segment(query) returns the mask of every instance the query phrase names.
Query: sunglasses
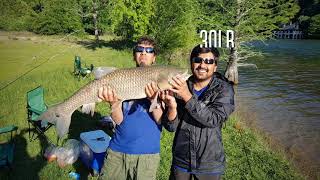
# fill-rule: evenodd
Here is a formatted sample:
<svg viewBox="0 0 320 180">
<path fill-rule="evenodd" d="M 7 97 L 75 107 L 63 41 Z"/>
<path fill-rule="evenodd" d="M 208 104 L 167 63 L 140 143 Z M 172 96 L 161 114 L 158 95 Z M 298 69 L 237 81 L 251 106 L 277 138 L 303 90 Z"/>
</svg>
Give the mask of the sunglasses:
<svg viewBox="0 0 320 180">
<path fill-rule="evenodd" d="M 204 62 L 206 64 L 212 64 L 216 63 L 216 62 L 215 58 L 211 59 L 204 59 L 200 57 L 194 57 L 192 60 L 193 63 L 200 63 Z"/>
<path fill-rule="evenodd" d="M 153 47 L 148 47 L 136 46 L 134 50 L 135 52 L 139 52 L 142 53 L 145 49 L 146 53 L 154 53 L 155 52 Z"/>
</svg>

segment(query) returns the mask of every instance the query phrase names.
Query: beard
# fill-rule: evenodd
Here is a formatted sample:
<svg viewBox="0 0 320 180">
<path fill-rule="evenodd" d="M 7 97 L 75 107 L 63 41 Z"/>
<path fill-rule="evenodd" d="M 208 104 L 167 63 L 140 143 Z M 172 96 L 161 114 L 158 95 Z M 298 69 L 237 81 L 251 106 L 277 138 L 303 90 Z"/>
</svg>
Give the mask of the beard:
<svg viewBox="0 0 320 180">
<path fill-rule="evenodd" d="M 198 81 L 205 81 L 212 78 L 213 73 L 210 72 L 208 68 L 204 68 L 198 67 L 193 70 L 193 74 Z"/>
<path fill-rule="evenodd" d="M 139 62 L 141 63 L 136 62 L 136 67 L 142 67 L 149 66 L 144 62 Z"/>
</svg>

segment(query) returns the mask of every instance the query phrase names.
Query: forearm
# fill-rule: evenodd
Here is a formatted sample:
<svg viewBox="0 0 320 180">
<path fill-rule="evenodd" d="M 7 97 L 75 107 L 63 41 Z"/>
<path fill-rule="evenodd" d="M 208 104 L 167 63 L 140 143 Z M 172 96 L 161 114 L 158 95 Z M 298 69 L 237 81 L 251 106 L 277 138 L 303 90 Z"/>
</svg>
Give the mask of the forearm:
<svg viewBox="0 0 320 180">
<path fill-rule="evenodd" d="M 161 118 L 163 114 L 163 109 L 161 108 L 157 108 L 153 110 L 152 114 L 154 119 L 157 123 L 158 124 L 162 123 L 161 122 Z"/>
<path fill-rule="evenodd" d="M 121 124 L 121 123 L 123 120 L 123 113 L 121 105 L 121 103 L 119 104 L 116 103 L 116 104 L 111 105 L 111 117 L 113 120 L 117 125 Z"/>
<path fill-rule="evenodd" d="M 173 111 L 171 112 L 168 111 L 168 108 L 165 113 L 165 115 L 163 115 L 162 120 L 162 124 L 165 128 L 167 130 L 170 132 L 172 132 L 176 131 L 179 121 L 177 114 L 173 117 L 175 113 Z M 171 117 L 170 118 L 169 120 L 169 113 Z"/>
<path fill-rule="evenodd" d="M 167 115 L 168 121 L 174 121 L 176 119 L 177 115 L 177 109 L 172 107 L 168 107 L 168 110 Z"/>
</svg>

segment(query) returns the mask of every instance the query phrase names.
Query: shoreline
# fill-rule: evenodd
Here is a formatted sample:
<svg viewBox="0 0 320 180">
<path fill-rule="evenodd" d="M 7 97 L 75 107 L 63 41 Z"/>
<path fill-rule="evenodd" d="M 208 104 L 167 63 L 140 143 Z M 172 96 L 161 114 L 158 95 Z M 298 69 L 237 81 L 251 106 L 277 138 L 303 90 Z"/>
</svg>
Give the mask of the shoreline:
<svg viewBox="0 0 320 180">
<path fill-rule="evenodd" d="M 265 146 L 261 144 L 260 139 L 264 139 L 255 136 L 251 129 L 243 125 L 235 126 L 236 122 L 243 122 L 236 111 L 226 123 L 223 128 L 223 143 L 224 141 L 227 157 L 227 169 L 223 179 L 251 179 L 302 179 L 284 159 L 280 154 L 274 153 Z M 84 83 L 84 81 L 79 82 L 73 78 L 71 74 L 73 62 L 73 53 L 78 51 L 73 51 L 58 57 L 48 65 L 24 78 L 18 81 L 3 92 L 2 96 L 3 104 L 13 104 L 9 107 L 3 106 L 3 112 L 10 112 L 11 109 L 17 110 L 16 113 L 8 115 L 5 121 L 2 121 L 3 125 L 13 123 L 8 119 L 17 119 L 16 124 L 22 129 L 26 127 L 25 119 L 25 100 L 17 97 L 25 97 L 25 92 L 39 84 L 43 85 L 48 91 L 46 95 L 46 101 L 50 104 L 64 98 Z M 18 143 L 17 162 L 21 161 L 26 164 L 30 163 L 30 170 L 33 172 L 26 171 L 22 163 L 18 163 L 13 172 L 20 175 L 17 177 L 24 177 L 26 174 L 33 178 L 37 176 L 45 178 L 47 173 L 52 171 L 55 176 L 67 177 L 63 170 L 58 169 L 54 164 L 43 165 L 38 167 L 33 167 L 31 163 L 43 164 L 42 159 L 32 159 L 39 154 L 40 145 L 35 142 L 27 142 L 25 143 Z M 105 64 L 104 59 L 115 57 L 119 57 L 115 60 L 119 66 L 129 63 L 130 53 L 122 53 L 106 47 L 104 49 L 93 52 L 89 49 L 81 48 L 83 57 L 87 57 L 87 61 L 96 65 Z M 161 163 L 159 171 L 158 179 L 166 179 L 171 163 L 171 147 L 173 135 L 164 131 L 162 136 L 161 145 Z M 24 61 L 28 60 L 31 63 L 36 63 L 32 58 L 34 50 L 30 48 L 42 49 L 44 45 L 36 43 L 32 40 L 25 40 L 17 38 L 19 40 L 8 39 L 8 41 L 16 45 L 18 50 L 28 50 L 29 53 L 24 53 L 17 51 L 15 55 L 23 55 Z M 76 138 L 78 134 L 87 128 L 93 126 L 94 121 L 81 121 L 81 123 L 89 123 L 78 129 L 73 129 L 71 138 Z M 27 135 L 19 133 L 18 142 L 25 142 Z M 51 46 L 44 46 L 50 50 L 55 50 L 56 44 L 51 44 Z M 67 48 L 67 43 L 62 43 L 58 48 Z M 106 113 L 105 108 L 98 107 L 98 111 Z M 54 87 L 54 92 L 59 92 L 59 94 L 53 94 L 52 87 L 57 84 L 60 86 Z M 53 131 L 49 131 L 49 137 L 55 137 Z M 12 90 L 16 90 L 19 86 L 19 91 L 13 95 Z M 27 44 L 30 49 L 25 49 L 24 42 Z M 68 167 L 74 171 L 77 167 Z M 15 66 L 9 67 L 15 70 Z M 12 56 L 9 52 L 8 57 Z M 112 65 L 111 60 L 108 64 Z M 43 54 L 48 56 L 52 54 Z M 101 58 L 92 58 L 97 56 Z M 43 72 L 51 72 L 49 74 Z M 247 169 L 251 169 L 249 173 Z M 245 143 L 245 148 L 242 147 Z"/>
<path fill-rule="evenodd" d="M 243 106 L 239 107 L 241 103 L 242 102 L 238 102 L 238 104 L 236 108 L 236 110 L 233 115 L 239 120 L 237 121 L 244 129 L 248 129 L 254 133 L 258 138 L 262 139 L 264 145 L 268 148 L 269 148 L 276 153 L 284 157 L 285 160 L 289 162 L 292 167 L 297 170 L 300 174 L 305 176 L 307 180 L 308 179 L 319 179 L 320 175 L 316 168 L 312 166 L 312 162 L 311 162 L 307 160 L 303 159 L 304 158 L 298 154 L 300 153 L 291 148 L 287 148 L 283 145 L 280 142 L 270 135 L 269 135 L 261 128 L 257 125 L 257 115 L 253 112 L 251 112 Z M 239 99 L 239 97 L 236 98 Z"/>
<path fill-rule="evenodd" d="M 246 170 L 250 172 L 250 174 L 248 177 L 255 179 L 304 179 L 303 175 L 291 161 L 284 156 L 284 152 L 279 149 L 273 147 L 272 144 L 269 144 L 267 136 L 266 136 L 255 129 L 251 127 L 244 123 L 241 115 L 236 111 L 229 119 L 226 124 L 226 128 L 222 130 L 223 132 L 223 136 L 227 157 L 227 162 L 230 158 L 229 165 L 231 160 L 233 160 L 232 167 L 235 168 L 240 168 L 239 165 L 244 165 L 244 163 L 238 163 L 241 162 L 246 162 Z M 237 140 L 236 145 L 234 145 L 232 140 Z M 236 151 L 236 158 L 232 156 L 234 156 L 234 151 Z M 234 149 L 238 147 L 240 149 Z M 265 176 L 265 178 L 261 177 Z"/>
<path fill-rule="evenodd" d="M 307 179 L 286 157 L 282 151 L 273 149 L 272 145 L 267 143 L 266 137 L 254 129 L 251 128 L 245 124 L 239 112 L 234 112 L 223 126 L 222 131 L 222 136 L 226 157 L 226 168 L 223 179 L 277 179 L 286 179 L 290 180 L 295 179 Z M 171 156 L 171 150 L 174 133 L 163 130 L 161 139 L 160 166 L 157 173 L 157 179 L 168 179 L 170 171 L 172 157 Z"/>
</svg>

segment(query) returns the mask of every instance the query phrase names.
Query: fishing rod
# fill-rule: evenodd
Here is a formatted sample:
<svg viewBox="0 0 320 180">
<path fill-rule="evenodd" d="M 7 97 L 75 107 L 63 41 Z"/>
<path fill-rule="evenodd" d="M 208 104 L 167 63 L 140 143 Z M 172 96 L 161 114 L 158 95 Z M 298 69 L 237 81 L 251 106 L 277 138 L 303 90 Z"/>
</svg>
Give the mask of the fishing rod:
<svg viewBox="0 0 320 180">
<path fill-rule="evenodd" d="M 61 52 L 63 53 L 57 53 L 50 57 L 46 60 L 42 62 L 36 66 L 28 70 L 10 82 L 0 88 L 0 92 L 8 87 L 15 82 L 28 74 L 42 65 L 46 63 L 55 57 L 64 53 L 68 50 L 74 47 L 76 45 L 73 45 L 63 51 Z M 62 38 L 58 40 L 58 42 L 63 40 L 70 36 L 71 35 L 75 33 L 80 31 L 81 30 L 76 30 L 78 31 L 75 31 L 66 35 Z M 44 50 L 37 54 L 39 55 L 45 51 L 46 50 Z"/>
</svg>

